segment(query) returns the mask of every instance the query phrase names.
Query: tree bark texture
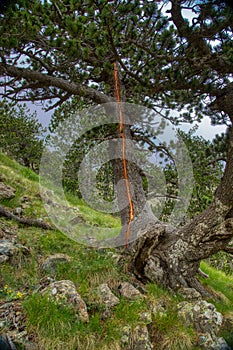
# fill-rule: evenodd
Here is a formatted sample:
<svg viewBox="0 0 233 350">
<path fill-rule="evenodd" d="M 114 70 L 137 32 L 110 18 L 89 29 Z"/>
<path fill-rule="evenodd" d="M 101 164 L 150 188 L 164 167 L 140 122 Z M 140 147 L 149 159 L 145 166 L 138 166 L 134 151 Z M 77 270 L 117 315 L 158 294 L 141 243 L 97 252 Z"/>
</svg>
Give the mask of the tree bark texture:
<svg viewBox="0 0 233 350">
<path fill-rule="evenodd" d="M 180 228 L 173 227 L 167 224 L 158 222 L 150 227 L 146 233 L 138 240 L 131 245 L 130 250 L 132 257 L 131 266 L 135 274 L 144 281 L 149 281 L 156 282 L 170 289 L 177 290 L 182 287 L 190 287 L 194 288 L 204 295 L 208 295 L 208 293 L 200 283 L 197 278 L 200 261 L 221 250 L 229 251 L 229 244 L 233 236 L 233 135 L 231 135 L 231 139 L 225 171 L 220 184 L 215 193 L 215 197 L 213 202 L 204 212 L 197 216 L 189 223 Z"/>
</svg>

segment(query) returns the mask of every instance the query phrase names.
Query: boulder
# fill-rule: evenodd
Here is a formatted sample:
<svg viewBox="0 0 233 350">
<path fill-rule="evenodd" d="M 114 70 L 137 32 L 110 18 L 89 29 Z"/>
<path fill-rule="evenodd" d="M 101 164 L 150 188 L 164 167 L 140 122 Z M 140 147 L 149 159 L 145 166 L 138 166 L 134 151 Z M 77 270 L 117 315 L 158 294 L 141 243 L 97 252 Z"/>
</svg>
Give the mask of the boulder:
<svg viewBox="0 0 233 350">
<path fill-rule="evenodd" d="M 16 190 L 10 186 L 5 184 L 4 182 L 0 182 L 0 198 L 6 199 L 10 199 L 15 197 L 15 194 Z"/>
<path fill-rule="evenodd" d="M 138 298 L 143 297 L 143 294 L 131 284 L 128 282 L 124 282 L 120 284 L 118 288 L 121 295 L 122 296 L 130 300 L 134 300 Z"/>
<path fill-rule="evenodd" d="M 112 292 L 108 285 L 104 283 L 105 284 L 101 284 L 97 289 L 97 292 L 100 298 L 100 303 L 106 305 L 107 308 L 111 308 L 117 305 L 120 301 Z"/>
<path fill-rule="evenodd" d="M 69 280 L 63 280 L 59 281 L 56 281 L 52 283 L 46 287 L 40 292 L 43 294 L 47 294 L 52 298 L 58 302 L 61 303 L 67 303 L 73 307 L 81 321 L 85 322 L 89 322 L 89 318 L 86 304 L 81 297 L 77 291 L 75 286 L 73 282 Z"/>
<path fill-rule="evenodd" d="M 178 304 L 178 314 L 184 321 L 187 326 L 192 325 L 196 330 L 199 336 L 199 340 L 198 345 L 205 349 L 209 350 L 211 349 L 215 350 L 228 349 L 227 343 L 221 338 L 217 336 L 223 321 L 223 317 L 221 313 L 217 312 L 217 311 L 214 305 L 204 300 L 202 300 L 195 302 L 182 302 Z"/>
</svg>

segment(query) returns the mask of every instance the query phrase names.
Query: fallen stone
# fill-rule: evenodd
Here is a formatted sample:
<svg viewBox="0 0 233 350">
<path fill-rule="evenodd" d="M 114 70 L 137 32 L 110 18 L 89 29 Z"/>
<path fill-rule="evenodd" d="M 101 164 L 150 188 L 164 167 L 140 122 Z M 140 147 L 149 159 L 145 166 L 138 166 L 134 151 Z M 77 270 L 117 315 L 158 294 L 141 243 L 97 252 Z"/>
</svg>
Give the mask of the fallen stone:
<svg viewBox="0 0 233 350">
<path fill-rule="evenodd" d="M 62 303 L 66 302 L 73 307 L 81 321 L 85 322 L 89 322 L 89 318 L 86 304 L 81 297 L 77 291 L 75 286 L 73 282 L 68 280 L 60 280 L 62 281 L 57 281 L 52 283 L 41 291 L 42 295 L 48 293 L 52 298 L 58 302 Z"/>
<path fill-rule="evenodd" d="M 60 253 L 59 253 L 48 257 L 43 263 L 42 266 L 42 270 L 48 273 L 54 274 L 56 272 L 58 265 L 59 265 L 70 262 L 71 260 L 71 259 L 68 255 Z"/>
<path fill-rule="evenodd" d="M 15 196 L 15 194 L 16 190 L 10 186 L 5 184 L 4 182 L 0 182 L 0 198 L 9 199 L 14 198 Z"/>
<path fill-rule="evenodd" d="M 104 304 L 105 305 L 109 308 L 116 306 L 118 303 L 119 305 L 120 300 L 113 294 L 111 290 L 107 284 L 101 284 L 97 289 L 97 293 L 99 294 L 100 298 L 100 303 Z"/>
<path fill-rule="evenodd" d="M 138 298 L 143 297 L 142 293 L 131 284 L 127 282 L 122 282 L 118 288 L 121 295 L 122 296 L 130 300 L 134 300 Z"/>
</svg>

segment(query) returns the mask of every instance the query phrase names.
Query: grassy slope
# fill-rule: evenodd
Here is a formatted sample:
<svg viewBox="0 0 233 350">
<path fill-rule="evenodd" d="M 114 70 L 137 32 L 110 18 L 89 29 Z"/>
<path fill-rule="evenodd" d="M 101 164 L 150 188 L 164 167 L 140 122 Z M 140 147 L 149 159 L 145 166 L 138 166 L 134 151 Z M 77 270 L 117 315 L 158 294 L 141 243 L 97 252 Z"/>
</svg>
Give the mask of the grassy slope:
<svg viewBox="0 0 233 350">
<path fill-rule="evenodd" d="M 96 304 L 93 292 L 94 288 L 101 283 L 108 283 L 113 290 L 117 291 L 118 282 L 130 280 L 130 276 L 117 266 L 112 257 L 113 250 L 96 250 L 82 246 L 68 238 L 57 230 L 46 231 L 33 227 L 28 228 L 18 225 L 13 221 L 0 220 L 16 227 L 18 242 L 30 248 L 30 254 L 26 256 L 20 255 L 14 257 L 8 262 L 1 265 L 0 280 L 0 297 L 3 301 L 15 299 L 22 295 L 22 302 L 27 318 L 27 329 L 41 346 L 42 350 L 54 350 L 58 349 L 67 350 L 87 350 L 102 349 L 115 350 L 120 349 L 120 340 L 122 336 L 122 330 L 124 326 L 134 326 L 140 322 L 140 313 L 147 310 L 154 302 L 163 301 L 167 308 L 165 314 L 155 314 L 151 328 L 153 335 L 153 341 L 157 349 L 187 349 L 194 350 L 195 334 L 191 328 L 187 329 L 177 317 L 175 307 L 180 298 L 170 294 L 154 284 L 147 285 L 148 294 L 146 300 L 130 302 L 122 298 L 111 316 L 105 320 L 101 319 L 102 308 Z M 47 275 L 41 269 L 41 263 L 45 258 L 55 253 L 66 253 L 72 258 L 71 262 L 61 265 L 54 276 L 57 280 L 64 279 L 71 279 L 75 284 L 78 291 L 87 303 L 90 316 L 90 323 L 86 325 L 77 320 L 72 309 L 53 303 L 35 292 L 40 280 Z M 2 200 L 0 204 L 10 208 L 14 208 L 20 205 L 20 198 L 24 195 L 29 196 L 31 205 L 26 209 L 26 215 L 49 221 L 39 195 L 38 177 L 35 173 L 0 154 L 0 172 L 4 175 L 7 183 L 16 189 L 16 197 L 10 200 Z M 217 292 L 221 299 L 216 305 L 219 311 L 228 314 L 232 313 L 233 295 L 233 278 L 211 268 L 204 262 L 201 268 L 208 273 L 210 278 L 202 282 Z M 89 208 L 79 199 L 69 196 L 70 203 L 77 206 L 85 219 L 94 225 L 115 227 L 119 226 L 119 221 L 109 215 L 101 214 Z M 225 330 L 224 336 L 230 341 L 231 334 Z M 6 327 L 0 333 L 9 331 Z"/>
</svg>

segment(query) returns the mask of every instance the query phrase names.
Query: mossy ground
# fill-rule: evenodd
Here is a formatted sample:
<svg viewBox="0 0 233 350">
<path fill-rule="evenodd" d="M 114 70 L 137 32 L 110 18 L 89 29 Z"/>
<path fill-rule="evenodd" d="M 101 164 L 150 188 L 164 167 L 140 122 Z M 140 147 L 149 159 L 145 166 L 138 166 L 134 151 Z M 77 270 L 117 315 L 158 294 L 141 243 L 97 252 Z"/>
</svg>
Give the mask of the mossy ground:
<svg viewBox="0 0 233 350">
<path fill-rule="evenodd" d="M 27 331 L 44 350 L 97 350 L 121 350 L 122 329 L 126 326 L 130 326 L 133 330 L 137 323 L 142 323 L 141 313 L 147 311 L 153 303 L 163 303 L 167 312 L 155 314 L 149 327 L 156 350 L 168 349 L 177 350 L 185 349 L 194 350 L 196 338 L 194 330 L 186 327 L 177 317 L 176 304 L 183 299 L 154 284 L 146 284 L 147 297 L 141 300 L 129 301 L 118 295 L 120 302 L 106 320 L 102 318 L 103 308 L 93 300 L 93 292 L 100 283 L 107 283 L 117 295 L 117 285 L 123 281 L 130 281 L 132 276 L 123 269 L 117 265 L 113 257 L 114 249 L 104 249 L 96 250 L 79 244 L 73 241 L 57 230 L 45 230 L 34 227 L 25 227 L 12 221 L 1 218 L 1 222 L 16 228 L 18 243 L 26 246 L 31 251 L 27 255 L 19 254 L 11 258 L 9 262 L 1 264 L 0 279 L 0 302 L 9 301 L 19 298 L 21 300 L 26 317 L 26 323 Z M 84 324 L 78 320 L 72 308 L 55 303 L 36 292 L 41 279 L 47 275 L 41 268 L 41 264 L 47 257 L 57 253 L 65 253 L 71 257 L 71 261 L 59 266 L 53 276 L 57 280 L 68 279 L 73 281 L 78 291 L 87 303 L 90 320 L 90 324 Z M 48 222 L 50 222 L 39 193 L 39 177 L 32 171 L 22 166 L 0 153 L 0 172 L 5 178 L 5 182 L 16 189 L 16 195 L 13 199 L 1 200 L 0 204 L 12 209 L 20 205 L 20 198 L 25 195 L 30 198 L 30 205 L 24 210 L 27 217 L 40 218 Z M 220 296 L 218 302 L 214 301 L 218 310 L 229 315 L 233 312 L 233 277 L 216 270 L 203 262 L 202 268 L 210 277 L 202 282 Z M 67 198 L 71 205 L 77 206 L 85 219 L 94 226 L 103 227 L 119 227 L 119 219 L 107 214 L 102 214 L 90 208 L 81 200 L 69 194 Z M 226 327 L 221 332 L 229 342 L 233 342 L 230 331 Z M 11 331 L 5 326 L 0 332 Z"/>
</svg>

